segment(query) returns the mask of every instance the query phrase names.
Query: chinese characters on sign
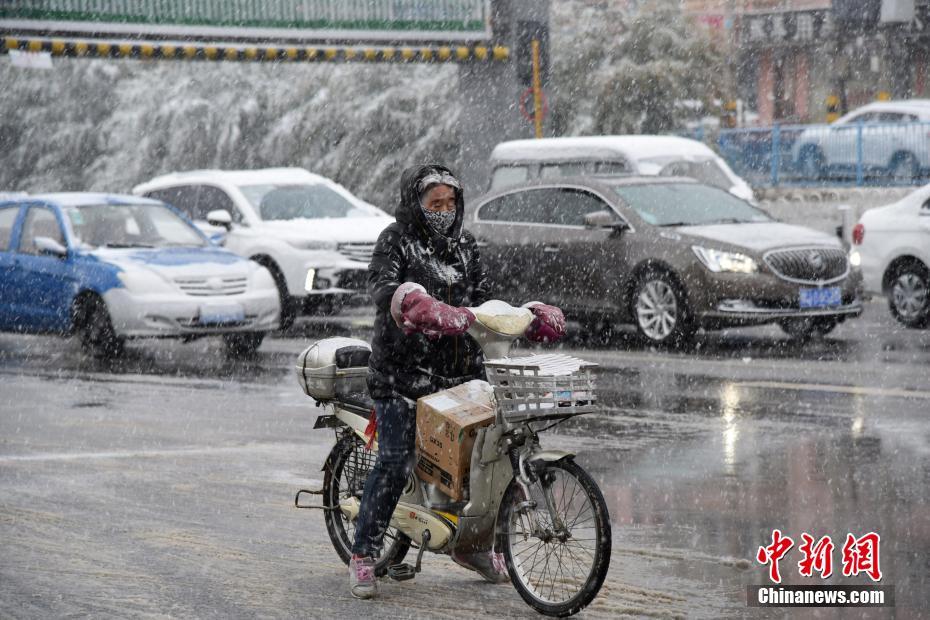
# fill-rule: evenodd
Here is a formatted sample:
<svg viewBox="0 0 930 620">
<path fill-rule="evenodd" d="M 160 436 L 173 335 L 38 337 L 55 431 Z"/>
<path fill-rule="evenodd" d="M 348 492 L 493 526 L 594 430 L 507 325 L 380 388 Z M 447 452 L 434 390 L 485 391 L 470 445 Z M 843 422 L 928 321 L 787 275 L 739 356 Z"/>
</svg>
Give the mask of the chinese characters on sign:
<svg viewBox="0 0 930 620">
<path fill-rule="evenodd" d="M 858 538 L 849 532 L 842 548 L 842 574 L 846 577 L 852 577 L 864 572 L 872 581 L 879 582 L 882 578 L 879 556 L 880 536 L 876 533 L 870 532 Z M 825 536 L 815 542 L 814 538 L 806 532 L 801 535 L 802 543 L 798 548 L 803 557 L 798 563 L 800 576 L 812 577 L 816 571 L 823 580 L 833 574 L 833 551 L 835 546 L 830 536 Z M 794 540 L 790 536 L 785 536 L 776 528 L 772 533 L 771 545 L 759 547 L 756 558 L 760 564 L 769 565 L 769 578 L 774 583 L 781 583 L 779 563 L 795 545 Z"/>
</svg>

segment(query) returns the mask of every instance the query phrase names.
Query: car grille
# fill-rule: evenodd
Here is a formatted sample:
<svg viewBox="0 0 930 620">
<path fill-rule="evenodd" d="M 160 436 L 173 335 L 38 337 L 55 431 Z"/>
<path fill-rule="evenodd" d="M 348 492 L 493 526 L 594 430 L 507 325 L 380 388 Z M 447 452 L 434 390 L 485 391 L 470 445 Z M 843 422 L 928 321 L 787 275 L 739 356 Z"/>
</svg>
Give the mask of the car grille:
<svg viewBox="0 0 930 620">
<path fill-rule="evenodd" d="M 780 250 L 771 252 L 765 255 L 764 259 L 769 268 L 778 276 L 787 281 L 816 284 L 841 279 L 848 273 L 849 267 L 845 250 L 834 248 L 804 248 L 802 249 Z"/>
<path fill-rule="evenodd" d="M 257 315 L 246 315 L 243 321 L 229 321 L 222 323 L 216 323 L 202 324 L 198 318 L 185 318 L 181 317 L 177 318 L 178 323 L 183 327 L 188 328 L 210 330 L 214 330 L 233 327 L 242 327 L 250 325 L 257 319 Z"/>
<path fill-rule="evenodd" d="M 338 245 L 338 251 L 344 256 L 352 260 L 363 262 L 367 264 L 371 261 L 375 245 L 374 243 L 342 243 Z"/>
<path fill-rule="evenodd" d="M 364 292 L 367 288 L 368 270 L 353 269 L 339 273 L 337 286 L 340 288 Z"/>
<path fill-rule="evenodd" d="M 248 278 L 244 277 L 194 277 L 176 278 L 175 282 L 184 293 L 193 296 L 225 296 L 242 294 L 246 292 L 248 285 Z"/>
</svg>

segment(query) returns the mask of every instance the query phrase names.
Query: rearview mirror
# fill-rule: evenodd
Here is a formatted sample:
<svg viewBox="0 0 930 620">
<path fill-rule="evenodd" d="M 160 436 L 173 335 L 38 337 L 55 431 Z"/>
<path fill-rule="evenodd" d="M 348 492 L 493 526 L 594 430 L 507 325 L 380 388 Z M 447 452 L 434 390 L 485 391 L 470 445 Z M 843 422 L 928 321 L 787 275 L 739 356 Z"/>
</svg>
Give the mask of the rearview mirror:
<svg viewBox="0 0 930 620">
<path fill-rule="evenodd" d="M 40 237 L 35 237 L 33 242 L 36 249 L 43 254 L 47 254 L 63 258 L 67 256 L 67 249 L 59 242 L 49 237 L 39 236 Z"/>
<path fill-rule="evenodd" d="M 223 227 L 229 230 L 231 229 L 232 219 L 231 214 L 226 209 L 212 210 L 207 215 L 207 223 L 213 226 Z"/>
<path fill-rule="evenodd" d="M 589 228 L 610 228 L 619 232 L 630 227 L 613 213 L 605 210 L 585 214 L 584 218 L 585 226 Z"/>
</svg>

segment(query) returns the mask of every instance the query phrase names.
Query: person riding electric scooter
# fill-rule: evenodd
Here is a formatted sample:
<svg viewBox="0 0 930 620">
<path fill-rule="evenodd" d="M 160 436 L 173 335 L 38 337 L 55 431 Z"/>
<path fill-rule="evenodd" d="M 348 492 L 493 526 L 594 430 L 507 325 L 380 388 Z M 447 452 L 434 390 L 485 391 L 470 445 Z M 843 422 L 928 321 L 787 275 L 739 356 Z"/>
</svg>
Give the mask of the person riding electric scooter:
<svg viewBox="0 0 930 620">
<path fill-rule="evenodd" d="M 404 170 L 400 182 L 400 202 L 395 214 L 396 222 L 387 227 L 378 239 L 369 268 L 368 291 L 377 309 L 367 385 L 374 402 L 379 448 L 376 463 L 365 482 L 349 569 L 350 592 L 358 598 L 370 598 L 378 594 L 373 560 L 382 548 L 384 534 L 415 463 L 415 399 L 476 379 L 484 379 L 483 354 L 477 343 L 466 332 L 476 318 L 468 309 L 487 301 L 489 296 L 475 238 L 463 229 L 464 203 L 462 186 L 449 169 L 442 165 L 419 165 Z M 526 304 L 536 317 L 525 334 L 531 341 L 552 342 L 564 335 L 565 319 L 560 309 L 537 302 Z M 509 581 L 503 559 L 490 550 L 452 556 L 455 561 L 496 584 Z"/>
</svg>

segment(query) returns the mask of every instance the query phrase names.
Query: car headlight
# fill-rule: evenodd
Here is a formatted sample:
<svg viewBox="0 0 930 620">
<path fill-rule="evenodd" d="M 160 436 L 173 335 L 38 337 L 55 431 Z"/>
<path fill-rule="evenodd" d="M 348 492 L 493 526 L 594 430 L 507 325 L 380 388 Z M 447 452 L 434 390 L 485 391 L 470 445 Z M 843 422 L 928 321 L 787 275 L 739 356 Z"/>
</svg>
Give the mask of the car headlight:
<svg viewBox="0 0 930 620">
<path fill-rule="evenodd" d="M 859 252 L 854 250 L 849 253 L 849 262 L 852 267 L 861 267 L 861 256 Z"/>
<path fill-rule="evenodd" d="M 754 273 L 758 271 L 758 265 L 755 260 L 743 254 L 739 253 L 723 251 L 699 246 L 692 246 L 692 249 L 703 265 L 711 271 L 717 273 L 723 272 L 744 273 Z"/>
<path fill-rule="evenodd" d="M 128 292 L 135 294 L 141 295 L 157 293 L 172 293 L 176 291 L 168 281 L 156 274 L 148 271 L 118 271 L 117 276 Z"/>
<path fill-rule="evenodd" d="M 328 250 L 335 251 L 337 248 L 337 243 L 330 241 L 310 239 L 291 238 L 285 240 L 288 244 L 297 249 L 306 250 Z"/>
<path fill-rule="evenodd" d="M 310 292 L 313 290 L 316 276 L 316 269 L 310 268 L 307 272 L 304 285 L 305 291 Z"/>
</svg>

